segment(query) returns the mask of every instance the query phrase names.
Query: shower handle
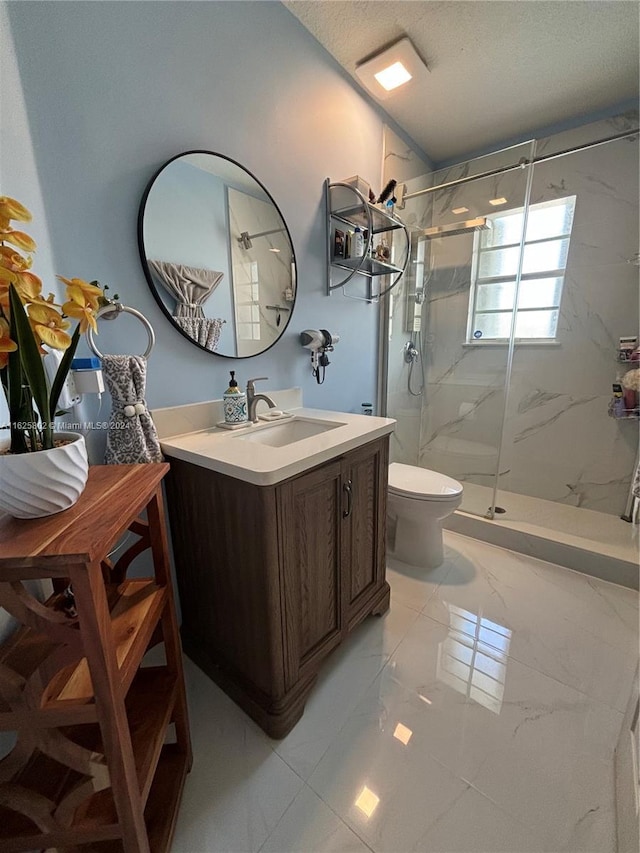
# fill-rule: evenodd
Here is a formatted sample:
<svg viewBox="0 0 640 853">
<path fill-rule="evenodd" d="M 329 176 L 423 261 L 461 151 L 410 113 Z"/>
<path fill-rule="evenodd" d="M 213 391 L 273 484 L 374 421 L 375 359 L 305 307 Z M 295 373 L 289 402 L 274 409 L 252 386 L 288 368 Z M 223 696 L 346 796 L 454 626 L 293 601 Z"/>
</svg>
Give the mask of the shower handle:
<svg viewBox="0 0 640 853">
<path fill-rule="evenodd" d="M 403 351 L 404 361 L 408 364 L 415 362 L 419 357 L 419 353 L 417 348 L 414 343 L 410 339 L 404 346 Z"/>
</svg>

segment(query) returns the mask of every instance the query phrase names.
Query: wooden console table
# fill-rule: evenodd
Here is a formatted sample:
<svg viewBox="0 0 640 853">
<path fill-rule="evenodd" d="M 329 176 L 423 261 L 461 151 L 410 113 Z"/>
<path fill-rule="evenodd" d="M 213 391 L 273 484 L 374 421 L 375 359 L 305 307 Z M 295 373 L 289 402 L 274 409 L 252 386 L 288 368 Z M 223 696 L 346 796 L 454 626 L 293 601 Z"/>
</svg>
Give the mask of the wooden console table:
<svg viewBox="0 0 640 853">
<path fill-rule="evenodd" d="M 14 520 L 0 512 L 0 605 L 21 624 L 0 648 L 0 731 L 16 732 L 16 745 L 0 762 L 0 849 L 3 853 L 39 849 L 121 850 L 130 853 L 169 850 L 185 779 L 191 765 L 191 749 L 180 646 L 169 566 L 161 486 L 168 464 L 92 466 L 86 489 L 75 506 L 59 514 L 31 521 Z M 126 580 L 126 570 L 134 558 L 148 547 L 153 555 L 154 577 Z M 54 593 L 44 605 L 30 593 L 29 580 L 52 578 Z M 163 666 L 140 666 L 147 649 L 163 642 L 166 662 Z M 127 529 L 139 538 L 115 563 L 108 557 Z M 77 614 L 62 591 L 71 581 Z M 138 517 L 146 509 L 147 521 Z"/>
</svg>

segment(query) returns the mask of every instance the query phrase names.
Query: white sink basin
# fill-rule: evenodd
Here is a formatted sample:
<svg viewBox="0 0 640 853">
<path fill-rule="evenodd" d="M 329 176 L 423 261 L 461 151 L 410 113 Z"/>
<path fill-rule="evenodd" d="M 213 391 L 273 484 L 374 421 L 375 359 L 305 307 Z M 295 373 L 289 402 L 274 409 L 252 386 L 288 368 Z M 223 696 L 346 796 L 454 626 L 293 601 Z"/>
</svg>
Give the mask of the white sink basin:
<svg viewBox="0 0 640 853">
<path fill-rule="evenodd" d="M 391 419 L 303 407 L 297 389 L 269 393 L 279 409 L 292 412 L 292 417 L 279 420 L 266 421 L 235 431 L 216 428 L 216 424 L 223 418 L 222 401 L 212 401 L 154 411 L 162 448 L 168 460 L 177 459 L 261 486 L 271 486 L 293 477 L 392 431 L 395 422 Z"/>
<path fill-rule="evenodd" d="M 238 440 L 276 447 L 283 447 L 326 432 L 345 425 L 344 423 L 297 418 L 265 426 L 260 426 L 247 433 L 238 434 L 232 437 Z"/>
</svg>

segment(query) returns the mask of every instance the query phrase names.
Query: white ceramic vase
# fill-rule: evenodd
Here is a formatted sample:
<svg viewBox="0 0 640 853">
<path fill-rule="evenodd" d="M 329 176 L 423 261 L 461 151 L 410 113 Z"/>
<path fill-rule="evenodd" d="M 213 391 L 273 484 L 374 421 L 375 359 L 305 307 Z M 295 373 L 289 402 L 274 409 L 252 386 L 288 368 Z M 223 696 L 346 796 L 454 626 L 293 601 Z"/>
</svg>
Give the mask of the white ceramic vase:
<svg viewBox="0 0 640 853">
<path fill-rule="evenodd" d="M 54 438 L 64 440 L 68 443 L 46 450 L 22 454 L 2 453 L 9 446 L 9 438 L 0 443 L 0 509 L 17 518 L 32 519 L 59 513 L 75 504 L 85 487 L 88 475 L 88 461 L 84 436 L 74 432 L 56 432 Z"/>
</svg>

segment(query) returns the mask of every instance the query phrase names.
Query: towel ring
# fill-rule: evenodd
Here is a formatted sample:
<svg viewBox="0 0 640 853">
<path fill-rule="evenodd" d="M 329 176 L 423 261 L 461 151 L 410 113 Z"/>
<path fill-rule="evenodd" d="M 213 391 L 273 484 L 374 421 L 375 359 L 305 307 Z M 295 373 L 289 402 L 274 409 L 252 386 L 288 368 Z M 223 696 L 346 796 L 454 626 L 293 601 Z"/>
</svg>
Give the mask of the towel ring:
<svg viewBox="0 0 640 853">
<path fill-rule="evenodd" d="M 152 326 L 148 319 L 138 310 L 127 306 L 117 302 L 113 302 L 99 309 L 96 315 L 96 320 L 101 318 L 110 320 L 114 319 L 122 313 L 128 313 L 138 318 L 145 327 L 149 338 L 148 345 L 142 357 L 147 358 L 151 353 L 155 344 L 155 334 Z M 86 333 L 86 337 L 87 343 L 91 351 L 98 357 L 102 359 L 104 357 L 95 344 L 93 329 L 89 327 Z"/>
</svg>

